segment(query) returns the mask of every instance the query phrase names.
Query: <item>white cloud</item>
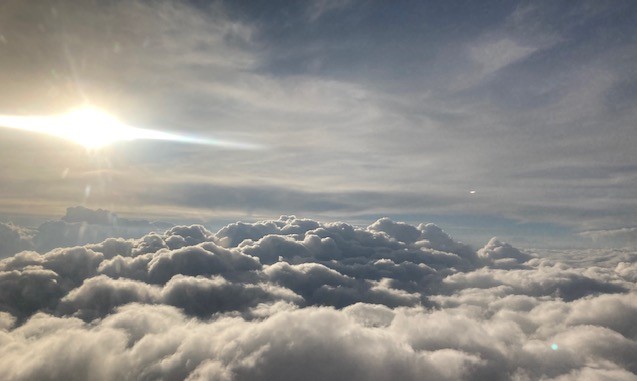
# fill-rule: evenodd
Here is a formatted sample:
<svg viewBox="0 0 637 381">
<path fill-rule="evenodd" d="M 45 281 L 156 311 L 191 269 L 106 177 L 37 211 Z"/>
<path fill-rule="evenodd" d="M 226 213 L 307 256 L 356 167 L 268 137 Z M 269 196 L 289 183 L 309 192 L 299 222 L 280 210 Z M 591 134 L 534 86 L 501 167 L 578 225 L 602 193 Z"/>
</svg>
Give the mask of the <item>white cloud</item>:
<svg viewBox="0 0 637 381">
<path fill-rule="evenodd" d="M 474 63 L 475 67 L 455 80 L 452 85 L 452 90 L 466 90 L 479 84 L 490 75 L 507 66 L 522 60 L 538 50 L 538 47 L 523 45 L 507 37 L 497 39 L 489 39 L 485 41 L 478 41 L 468 47 L 468 55 Z"/>
<path fill-rule="evenodd" d="M 324 14 L 344 8 L 349 6 L 355 1 L 351 0 L 312 0 L 309 5 L 307 9 L 308 19 L 312 22 L 323 16 Z"/>
<path fill-rule="evenodd" d="M 119 111 L 128 121 L 208 136 L 235 137 L 268 145 L 270 150 L 240 153 L 179 146 L 122 146 L 105 153 L 98 164 L 44 140 L 14 145 L 20 138 L 3 132 L 3 210 L 58 208 L 72 201 L 89 205 L 121 204 L 123 209 L 207 218 L 212 213 L 266 215 L 283 210 L 342 216 L 394 213 L 488 216 L 560 224 L 589 230 L 579 235 L 598 239 L 631 237 L 634 217 L 634 47 L 624 39 L 633 29 L 604 20 L 611 8 L 584 4 L 581 12 L 565 12 L 549 5 L 524 7 L 493 19 L 490 12 L 463 15 L 480 21 L 454 24 L 421 7 L 417 23 L 386 29 L 370 7 L 334 27 L 351 2 L 319 0 L 300 10 L 304 33 L 274 16 L 257 20 L 219 4 L 198 7 L 171 1 L 35 4 L 12 2 L 0 6 L 1 108 L 30 114 L 60 108 L 88 99 Z M 434 224 L 411 225 L 383 218 L 366 227 L 285 216 L 255 223 L 233 223 L 214 233 L 200 225 L 174 226 L 118 218 L 108 211 L 71 208 L 62 220 L 47 222 L 33 230 L 0 223 L 0 255 L 9 257 L 0 261 L 0 378 L 4 380 L 60 379 L 133 380 L 175 379 L 266 380 L 306 379 L 363 380 L 505 380 L 636 379 L 637 255 L 630 251 L 572 251 L 527 253 L 495 238 L 478 251 L 456 240 Z"/>
<path fill-rule="evenodd" d="M 181 226 L 137 239 L 111 239 L 82 247 L 56 249 L 44 255 L 26 251 L 0 261 L 0 375 L 3 380 L 46 379 L 197 379 L 254 380 L 288 379 L 383 380 L 397 378 L 408 380 L 536 380 L 610 377 L 636 379 L 634 354 L 637 349 L 637 298 L 633 271 L 637 258 L 620 251 L 594 266 L 574 261 L 572 266 L 555 259 L 533 257 L 495 239 L 469 257 L 470 248 L 457 242 L 433 224 L 415 226 L 382 219 L 365 228 L 341 223 L 324 223 L 284 216 L 277 220 L 230 224 L 214 234 L 197 225 Z"/>
</svg>

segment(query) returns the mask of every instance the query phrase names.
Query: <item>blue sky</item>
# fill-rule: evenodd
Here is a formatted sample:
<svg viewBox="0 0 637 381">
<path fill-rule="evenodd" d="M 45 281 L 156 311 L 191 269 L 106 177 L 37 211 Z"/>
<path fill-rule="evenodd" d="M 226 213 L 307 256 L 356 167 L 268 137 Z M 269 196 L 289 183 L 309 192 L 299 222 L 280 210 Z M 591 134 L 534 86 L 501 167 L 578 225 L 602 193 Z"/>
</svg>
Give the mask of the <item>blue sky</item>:
<svg viewBox="0 0 637 381">
<path fill-rule="evenodd" d="M 636 100 L 637 5 L 630 1 L 447 2 L 326 0 L 302 2 L 265 1 L 225 2 L 116 1 L 108 2 L 3 2 L 0 13 L 0 115 L 43 115 L 59 113 L 88 102 L 105 110 L 131 125 L 207 138 L 227 139 L 261 146 L 256 151 L 160 142 L 125 142 L 93 153 L 59 140 L 0 128 L 1 220 L 43 219 L 62 215 L 71 204 L 105 208 L 126 216 L 189 222 L 203 221 L 212 225 L 239 219 L 253 220 L 286 214 L 367 223 L 385 215 L 410 222 L 435 222 L 459 238 L 482 243 L 494 234 L 524 246 L 626 245 L 634 242 L 637 210 Z"/>
</svg>

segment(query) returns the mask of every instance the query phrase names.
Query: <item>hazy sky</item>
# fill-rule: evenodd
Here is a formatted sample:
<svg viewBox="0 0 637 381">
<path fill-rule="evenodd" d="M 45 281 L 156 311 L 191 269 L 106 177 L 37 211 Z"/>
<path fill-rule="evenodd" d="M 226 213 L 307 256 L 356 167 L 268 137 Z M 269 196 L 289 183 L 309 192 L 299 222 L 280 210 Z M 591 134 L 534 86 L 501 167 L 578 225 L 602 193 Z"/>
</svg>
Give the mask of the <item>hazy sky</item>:
<svg viewBox="0 0 637 381">
<path fill-rule="evenodd" d="M 309 0 L 305 1 L 49 0 L 0 0 L 0 380 L 375 381 L 637 381 L 637 1 L 487 1 Z"/>
<path fill-rule="evenodd" d="M 251 150 L 165 142 L 138 141 L 116 144 L 94 153 L 53 137 L 0 128 L 0 221 L 60 217 L 72 205 L 107 208 L 121 215 L 178 221 L 223 221 L 276 216 L 286 214 L 364 223 L 385 215 L 408 222 L 433 221 L 463 240 L 484 239 L 495 234 L 525 246 L 580 245 L 606 238 L 619 245 L 634 243 L 637 235 L 637 106 L 637 4 L 632 1 L 531 1 L 390 1 L 322 0 L 302 2 L 253 1 L 219 2 L 197 1 L 2 1 L 0 7 L 0 115 L 56 115 L 87 103 L 111 113 L 129 125 L 198 137 L 229 140 L 261 146 Z"/>
</svg>

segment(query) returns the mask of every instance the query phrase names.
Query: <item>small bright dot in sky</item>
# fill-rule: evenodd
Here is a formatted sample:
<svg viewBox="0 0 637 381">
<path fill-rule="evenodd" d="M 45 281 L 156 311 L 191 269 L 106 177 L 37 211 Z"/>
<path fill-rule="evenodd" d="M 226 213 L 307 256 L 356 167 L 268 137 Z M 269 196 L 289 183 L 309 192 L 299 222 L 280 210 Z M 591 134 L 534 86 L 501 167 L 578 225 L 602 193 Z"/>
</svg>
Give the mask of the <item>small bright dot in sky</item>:
<svg viewBox="0 0 637 381">
<path fill-rule="evenodd" d="M 469 193 L 472 194 L 476 194 L 476 190 L 470 190 Z"/>
<path fill-rule="evenodd" d="M 558 346 L 556 343 L 554 343 L 551 345 L 551 349 L 555 351 L 557 351 L 559 347 Z"/>
</svg>

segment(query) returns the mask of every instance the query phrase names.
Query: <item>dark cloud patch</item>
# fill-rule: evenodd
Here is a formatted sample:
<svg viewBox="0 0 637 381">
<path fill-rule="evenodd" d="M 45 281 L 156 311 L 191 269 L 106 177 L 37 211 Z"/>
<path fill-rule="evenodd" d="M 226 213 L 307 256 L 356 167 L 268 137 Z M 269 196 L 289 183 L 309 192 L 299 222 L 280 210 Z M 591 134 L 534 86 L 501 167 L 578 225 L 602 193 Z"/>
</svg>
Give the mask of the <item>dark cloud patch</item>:
<svg viewBox="0 0 637 381">
<path fill-rule="evenodd" d="M 70 281 L 73 286 L 79 285 L 83 280 L 96 275 L 98 265 L 102 262 L 104 258 L 102 254 L 83 247 L 75 247 L 67 249 L 56 249 L 42 256 L 42 266 L 46 268 L 54 271 L 64 279 Z"/>
<path fill-rule="evenodd" d="M 178 275 L 170 280 L 163 289 L 161 299 L 163 303 L 182 308 L 187 314 L 202 317 L 208 317 L 214 313 L 230 311 L 245 311 L 262 303 L 272 303 L 276 301 L 282 301 L 302 304 L 304 299 L 288 289 L 266 284 L 250 284 L 232 283 L 221 277 L 206 278 L 201 276 L 195 277 L 189 277 Z"/>
<path fill-rule="evenodd" d="M 365 228 L 338 222 L 329 224 L 284 215 L 277 220 L 231 224 L 213 233 L 198 225 L 177 227 L 133 239 L 111 238 L 99 243 L 53 250 L 45 254 L 27 250 L 0 261 L 0 376 L 3 380 L 62 379 L 286 380 L 290 379 L 379 380 L 398 378 L 408 380 L 514 380 L 637 379 L 637 365 L 633 357 L 637 347 L 636 254 L 622 250 L 604 254 L 596 261 L 581 261 L 575 252 L 554 253 L 549 257 L 526 253 L 494 238 L 478 251 L 455 240 L 434 224 L 409 225 L 384 218 Z"/>
<path fill-rule="evenodd" d="M 440 207 L 452 205 L 453 201 L 450 197 L 443 195 L 425 195 L 421 193 L 409 192 L 372 191 L 358 190 L 354 191 L 338 190 L 318 192 L 297 188 L 259 184 L 242 184 L 230 185 L 215 183 L 191 183 L 185 182 L 144 196 L 149 197 L 161 203 L 168 203 L 190 208 L 220 210 L 245 210 L 249 212 L 263 212 L 286 211 L 290 213 L 306 214 L 327 213 L 351 214 L 369 212 L 371 205 L 380 205 L 388 209 L 400 209 L 407 204 L 418 205 L 431 204 Z"/>
<path fill-rule="evenodd" d="M 422 295 L 410 294 L 405 291 L 393 289 L 383 282 L 372 282 L 362 279 L 356 279 L 342 274 L 337 271 L 316 263 L 308 263 L 297 265 L 292 265 L 282 262 L 265 268 L 264 272 L 268 279 L 274 283 L 290 289 L 303 296 L 306 302 L 313 305 L 327 305 L 341 308 L 359 302 L 363 302 L 386 305 L 392 307 L 404 305 L 412 306 L 421 303 Z"/>
<path fill-rule="evenodd" d="M 505 287 L 509 293 L 536 296 L 554 296 L 570 301 L 590 295 L 609 293 L 620 293 L 628 291 L 630 286 L 623 282 L 614 274 L 607 272 L 596 272 L 569 268 L 561 264 L 552 264 L 538 261 L 535 267 L 519 270 L 504 270 L 485 267 L 472 272 L 452 274 L 443 280 L 443 288 L 449 288 L 455 290 L 472 289 L 470 288 L 487 289 Z"/>
<path fill-rule="evenodd" d="M 44 269 L 40 267 L 32 266 L 21 270 L 4 271 L 0 272 L 0 307 L 3 311 L 7 312 L 20 319 L 25 318 L 39 311 L 51 311 L 56 305 L 65 292 L 60 283 L 60 277 L 53 271 Z"/>
<path fill-rule="evenodd" d="M 115 307 L 133 302 L 144 303 L 155 303 L 159 301 L 159 297 L 160 291 L 159 287 L 151 285 L 138 281 L 123 278 L 117 279 L 113 279 L 103 275 L 100 275 L 86 280 L 81 286 L 73 290 L 62 299 L 58 307 L 58 311 L 63 314 L 77 316 L 89 320 L 104 316 L 113 311 Z"/>
<path fill-rule="evenodd" d="M 195 246 L 186 247 L 172 251 L 160 251 L 152 258 L 148 264 L 148 276 L 150 281 L 154 283 L 164 283 L 169 280 L 172 276 L 179 274 L 188 275 L 209 275 L 225 273 L 229 275 L 239 272 L 255 270 L 259 269 L 261 265 L 257 259 L 237 251 L 232 251 L 218 246 L 211 242 Z"/>
</svg>

